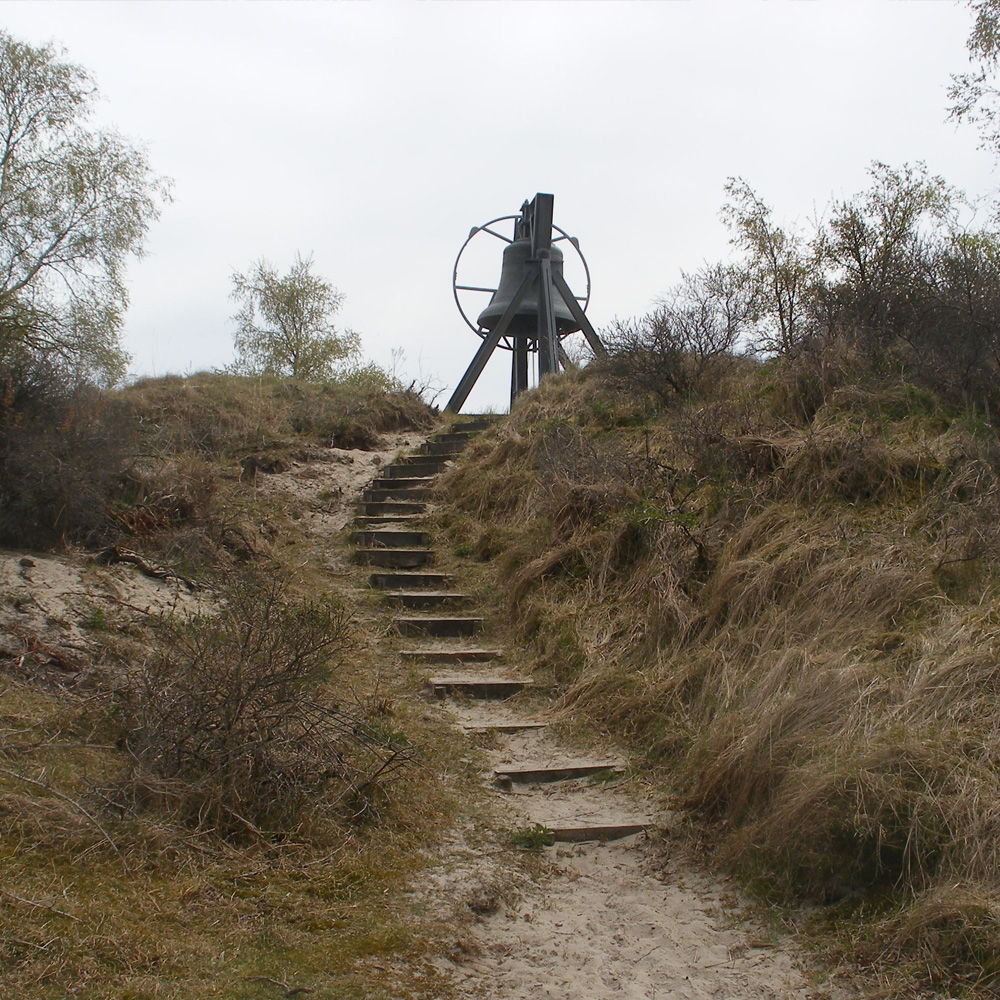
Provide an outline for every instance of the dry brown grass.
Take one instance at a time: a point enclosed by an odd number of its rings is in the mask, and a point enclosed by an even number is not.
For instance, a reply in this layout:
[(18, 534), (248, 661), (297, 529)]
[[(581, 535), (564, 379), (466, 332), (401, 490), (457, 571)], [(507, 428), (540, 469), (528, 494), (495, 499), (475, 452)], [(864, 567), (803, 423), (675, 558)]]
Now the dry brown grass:
[[(665, 406), (657, 413), (583, 373), (551, 381), (522, 399), (512, 416), (474, 449), (448, 482), (454, 517), (468, 538), (488, 529), (505, 542), (490, 559), (495, 598), (567, 711), (631, 742), (662, 775), (666, 788), (698, 819), (716, 856), (773, 899), (817, 901), (829, 912), (844, 962), (879, 971), (886, 997), (928, 984), (990, 996), (1000, 982), (995, 939), (1000, 885), (1000, 573), (1000, 450), (995, 432), (972, 414), (950, 412), (926, 393), (853, 373), (847, 357), (749, 369), (718, 398)], [(863, 934), (852, 929), (860, 910), (875, 914)]]
[[(0, 996), (40, 998), (264, 998), (299, 989), (336, 998), (447, 996), (447, 985), (417, 959), (429, 946), (401, 904), (409, 880), (469, 789), (464, 744), (402, 696), (416, 682), (383, 669), (365, 625), (329, 594), (345, 587), (321, 567), (298, 573), (288, 590), (273, 586), (298, 543), (294, 518), (277, 499), (238, 481), (238, 457), (263, 445), (279, 453), (338, 443), (362, 444), (383, 430), (424, 425), (434, 418), (427, 407), (407, 394), (346, 392), (195, 375), (134, 386), (107, 403), (121, 420), (137, 420), (145, 446), (123, 479), (109, 514), (115, 530), (153, 563), (186, 571), (204, 584), (198, 621), (141, 622), (135, 615), (103, 617), (79, 683), (43, 686), (42, 643), (25, 644), (24, 668), (0, 679)], [(255, 580), (242, 601), (232, 580), (239, 573)], [(413, 957), (412, 973), (398, 975), (389, 963)]]
[[(224, 826), (193, 829), (178, 813), (172, 797), (166, 810), (147, 798), (141, 811), (109, 807), (107, 789), (130, 781), (130, 758), (110, 739), (118, 719), (109, 724), (94, 692), (74, 699), (7, 678), (0, 679), (0, 950), (0, 994), (31, 999), (70, 995), (91, 998), (261, 998), (276, 995), (267, 979), (337, 998), (389, 998), (448, 994), (417, 958), (428, 946), (399, 902), (433, 842), (450, 823), (456, 796), (468, 792), (458, 758), (468, 750), (428, 721), (420, 709), (396, 698), (390, 685), (373, 677), (376, 665), (355, 654), (318, 695), (327, 704), (340, 700), (345, 715), (358, 709), (358, 722), (403, 735), (434, 762), (383, 788), (377, 820), (341, 809), (324, 818), (324, 805), (336, 799), (337, 788), (324, 801), (320, 790), (308, 817), (298, 816), (282, 835), (229, 836)], [(389, 965), (412, 958), (414, 975), (399, 984)], [(187, 787), (187, 801), (202, 789)]]
[(321, 384), (274, 378), (256, 378), (199, 372), (187, 377), (173, 376), (140, 380), (119, 393), (118, 404), (144, 427), (149, 451), (159, 454), (189, 453), (216, 458), (240, 456), (282, 443), (307, 444), (347, 448), (370, 448), (385, 431), (413, 428), (429, 428), (435, 421), (430, 409), (414, 392), (387, 392), (382, 388), (335, 383)]

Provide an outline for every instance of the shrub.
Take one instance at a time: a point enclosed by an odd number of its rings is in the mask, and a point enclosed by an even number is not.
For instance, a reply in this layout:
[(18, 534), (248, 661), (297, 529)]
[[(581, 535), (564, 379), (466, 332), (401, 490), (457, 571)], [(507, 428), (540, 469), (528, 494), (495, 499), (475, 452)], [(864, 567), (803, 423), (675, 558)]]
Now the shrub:
[(116, 421), (105, 397), (96, 389), (47, 362), (26, 359), (0, 368), (0, 544), (44, 548), (67, 542), (99, 543), (114, 529), (107, 513), (109, 499), (118, 488), (119, 478), (134, 455), (134, 435), (129, 424)]
[(132, 808), (157, 805), (189, 825), (235, 838), (288, 834), (301, 828), (313, 814), (342, 805), (357, 819), (370, 814), (383, 794), (380, 787), (413, 758), (413, 748), (403, 739), (371, 723), (362, 707), (346, 708), (323, 699), (318, 685), (352, 644), (349, 614), (341, 607), (287, 599), (287, 587), (277, 579), (262, 583), (249, 578), (238, 580), (226, 594), (219, 614), (190, 618), (162, 617), (158, 624), (163, 640), (116, 694), (121, 740), (133, 761), (118, 800)]
[(700, 393), (711, 387), (732, 365), (733, 355), (741, 336), (752, 317), (754, 308), (748, 289), (748, 277), (735, 269), (717, 265), (685, 277), (682, 283), (651, 312), (636, 320), (617, 320), (601, 334), (608, 352), (599, 365), (606, 377), (614, 383), (667, 402), (674, 397)]

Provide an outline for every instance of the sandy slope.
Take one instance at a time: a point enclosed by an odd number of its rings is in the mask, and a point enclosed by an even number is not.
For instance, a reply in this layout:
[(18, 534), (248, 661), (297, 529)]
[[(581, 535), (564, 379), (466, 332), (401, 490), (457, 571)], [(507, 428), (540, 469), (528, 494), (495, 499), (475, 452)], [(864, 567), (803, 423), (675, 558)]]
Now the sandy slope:
[(89, 657), (96, 647), (87, 626), (99, 622), (101, 627), (122, 627), (124, 619), (171, 611), (195, 611), (203, 598), (176, 580), (159, 580), (144, 575), (133, 565), (96, 566), (91, 555), (78, 552), (54, 555), (0, 552), (0, 657), (20, 667), (27, 653), (35, 664), (54, 671), (53, 680), (64, 674), (66, 680), (86, 674)]
[[(33, 660), (44, 659), (58, 673), (84, 672), (94, 644), (86, 626), (99, 610), (108, 627), (120, 627), (125, 619), (168, 611), (195, 611), (206, 597), (192, 592), (180, 581), (152, 579), (130, 563), (97, 566), (93, 553), (78, 551), (44, 555), (26, 551), (0, 552), (0, 659), (19, 661), (31, 646)], [(325, 543), (337, 575), (347, 572), (346, 549), (328, 544), (354, 516), (354, 506), (362, 490), (385, 464), (423, 440), (423, 434), (411, 432), (386, 435), (377, 451), (316, 449), (311, 460), (292, 463), (286, 471), (274, 476), (261, 475), (243, 488), (279, 492), (302, 504), (304, 530)]]

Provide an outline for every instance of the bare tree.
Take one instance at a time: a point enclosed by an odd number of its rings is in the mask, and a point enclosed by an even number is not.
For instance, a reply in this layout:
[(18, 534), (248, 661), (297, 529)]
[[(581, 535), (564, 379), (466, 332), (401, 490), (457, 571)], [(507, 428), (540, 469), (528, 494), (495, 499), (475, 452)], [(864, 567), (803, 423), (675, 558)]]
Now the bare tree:
[(732, 243), (746, 253), (745, 270), (754, 288), (757, 318), (756, 346), (763, 351), (782, 354), (792, 354), (807, 334), (808, 326), (808, 298), (818, 270), (815, 254), (801, 234), (781, 228), (772, 221), (772, 209), (741, 178), (730, 178), (724, 188), (730, 200), (723, 207), (722, 216), (732, 233)]
[(659, 299), (655, 310), (638, 319), (617, 320), (601, 334), (609, 355), (600, 364), (612, 380), (655, 396), (664, 401), (675, 395), (687, 395), (704, 387), (707, 379), (717, 377), (731, 358), (756, 315), (752, 286), (745, 271), (718, 263), (683, 277), (682, 282), (669, 294)]

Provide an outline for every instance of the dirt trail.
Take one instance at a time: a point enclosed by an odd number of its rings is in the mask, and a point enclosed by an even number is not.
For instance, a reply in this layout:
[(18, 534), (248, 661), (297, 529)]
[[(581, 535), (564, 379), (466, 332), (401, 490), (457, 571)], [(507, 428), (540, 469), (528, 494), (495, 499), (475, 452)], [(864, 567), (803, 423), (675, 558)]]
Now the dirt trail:
[[(699, 872), (686, 860), (670, 858), (669, 840), (660, 840), (659, 827), (666, 817), (654, 813), (636, 781), (596, 785), (583, 779), (498, 790), (487, 780), (485, 793), (494, 797), (511, 830), (550, 818), (549, 826), (652, 815), (649, 832), (606, 843), (556, 844), (544, 849), (547, 871), (540, 880), (521, 883), (517, 902), (474, 919), (467, 931), (474, 944), (451, 959), (452, 972), (468, 995), (497, 1000), (544, 997), (607, 1000), (674, 997), (685, 1000), (772, 998), (807, 1000), (847, 994), (815, 987), (803, 971), (802, 958), (789, 943), (744, 920), (738, 893), (722, 881)], [(579, 758), (546, 732), (504, 735), (487, 754), (495, 766), (543, 760), (556, 763)], [(467, 909), (477, 904), (468, 886), (475, 883), (475, 859), (455, 868), (452, 880), (463, 889)], [(479, 724), (484, 710), (468, 711), (460, 702), (448, 707), (457, 724)], [(518, 713), (506, 705), (495, 709), (509, 720)], [(487, 865), (480, 875), (486, 885), (496, 878)], [(439, 888), (447, 892), (451, 888), (445, 875)]]
[[(431, 959), (434, 967), (457, 985), (459, 995), (490, 1000), (548, 997), (570, 1000), (610, 1000), (675, 997), (687, 1000), (773, 998), (808, 1000), (849, 995), (832, 987), (816, 988), (804, 970), (803, 958), (786, 939), (770, 935), (742, 918), (744, 909), (734, 889), (696, 870), (688, 861), (670, 859), (669, 840), (662, 835), (667, 820), (646, 797), (641, 783), (607, 769), (626, 763), (602, 747), (582, 754), (560, 743), (524, 694), (506, 702), (457, 696), (451, 687), (439, 705), (483, 749), (490, 766), (484, 777), (483, 795), (490, 798), (502, 825), (512, 830), (554, 830), (571, 841), (587, 839), (589, 830), (605, 829), (609, 832), (587, 842), (558, 842), (542, 849), (544, 873), (536, 880), (500, 870), (494, 853), (470, 851), (460, 837), (444, 849), (425, 885), (414, 888), (415, 902), (452, 916), (456, 945), (447, 957)], [(428, 638), (410, 643), (410, 655), (451, 653), (447, 668), (427, 667), (428, 678), (444, 673), (455, 683), (501, 677), (517, 679), (516, 656), (484, 664), (462, 659), (461, 651), (489, 647), (489, 638), (444, 638), (435, 630), (476, 613), (474, 608), (449, 611), (422, 612)], [(555, 780), (543, 769), (587, 763), (604, 768), (597, 776)], [(632, 824), (646, 827), (643, 832), (604, 842)], [(525, 769), (539, 768), (536, 780), (520, 780)]]
[(731, 920), (732, 898), (722, 887), (690, 871), (657, 870), (646, 844), (639, 842), (578, 847), (571, 855), (553, 859), (553, 873), (522, 899), (516, 910), (487, 920), (475, 931), (482, 952), (457, 972), (482, 996), (514, 1000), (531, 997), (586, 998), (590, 1000), (609, 998), (739, 998), (816, 997), (786, 947), (771, 947)]

